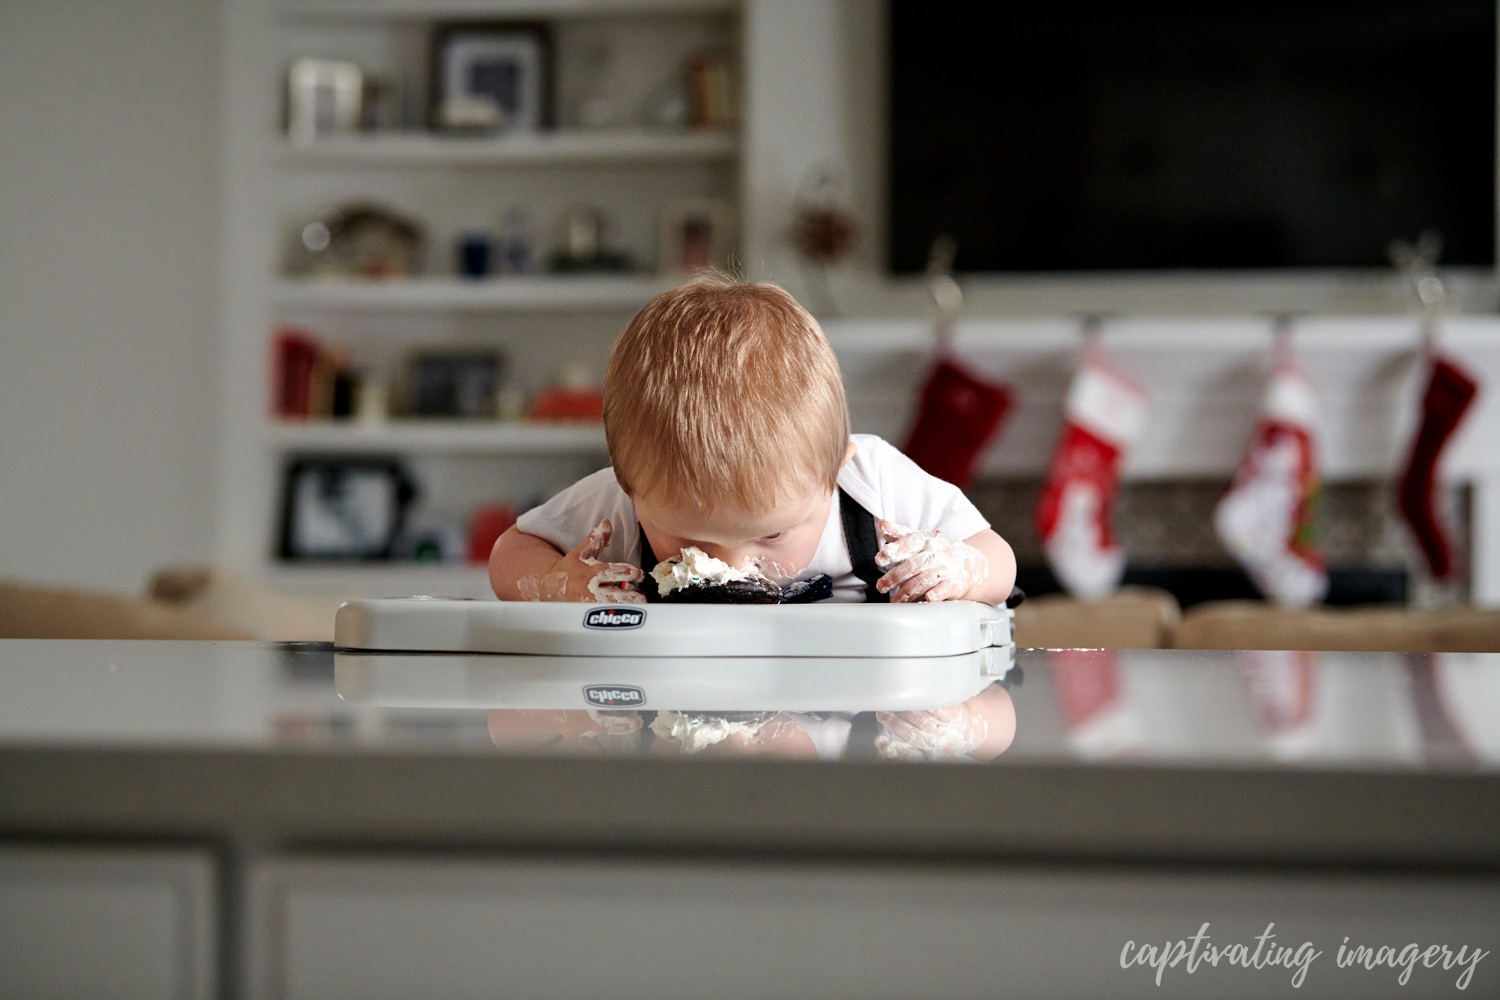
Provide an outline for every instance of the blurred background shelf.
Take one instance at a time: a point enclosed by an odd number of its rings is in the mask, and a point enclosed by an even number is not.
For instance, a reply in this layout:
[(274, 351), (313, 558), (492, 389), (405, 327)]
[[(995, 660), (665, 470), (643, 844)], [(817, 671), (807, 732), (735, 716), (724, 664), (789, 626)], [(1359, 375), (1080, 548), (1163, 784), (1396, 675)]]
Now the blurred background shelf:
[(576, 164), (710, 160), (733, 160), (739, 153), (739, 138), (727, 131), (655, 131), (641, 128), (600, 130), (570, 129), (480, 137), (451, 136), (415, 130), (400, 132), (325, 138), (302, 146), (283, 140), (277, 145), (279, 158), (288, 165), (371, 166), (385, 165), (490, 166), (541, 164)]
[[(744, 232), (739, 213), (746, 179), (739, 107), (747, 9), (741, 0), (238, 0), (224, 13), (228, 66), (225, 96), (227, 187), (224, 274), (232, 276), (224, 308), (217, 563), (251, 575), (269, 574), (312, 587), (373, 579), (379, 593), (488, 594), (482, 573), (464, 575), (405, 561), (379, 565), (282, 562), (273, 557), (295, 459), (392, 458), (417, 486), (406, 524), (433, 536), (470, 531), (474, 512), (492, 504), (523, 510), (608, 463), (602, 426), (406, 417), (415, 366), (422, 357), (493, 355), (498, 361), (497, 386), (526, 399), (560, 386), (598, 386), (613, 339), (638, 309), (682, 280), (686, 213), (711, 211), (726, 260)], [(535, 127), (469, 135), (431, 129), (446, 84), (440, 81), (446, 32), (483, 25), (485, 31), (535, 33), (541, 44), (538, 73), (545, 106)], [(331, 129), (291, 129), (289, 69), (300, 59), (356, 67), (361, 76), (360, 118)], [(381, 420), (281, 420), (267, 416), (267, 399), (292, 399), (309, 347), (320, 386), (336, 371), (355, 411), (380, 414)], [(311, 261), (304, 231), (309, 223), (363, 208), (378, 219), (348, 240), (397, 266), (364, 266), (365, 256)], [(284, 337), (298, 338), (303, 351), (281, 352)], [(289, 405), (283, 412), (327, 412), (322, 407)], [(410, 277), (365, 279), (371, 271)]]
[(270, 442), (286, 450), (362, 453), (389, 452), (443, 454), (464, 453), (530, 455), (562, 455), (603, 454), (606, 449), (603, 427), (591, 424), (541, 424), (446, 420), (412, 420), (363, 423), (352, 421), (276, 421), (268, 425), (267, 435)]
[(298, 279), (281, 279), (274, 284), (273, 299), (279, 307), (349, 310), (476, 311), (581, 311), (637, 308), (676, 283), (676, 279), (644, 275), (599, 275), (595, 276), (523, 276), (474, 279), (440, 276), (381, 281)]
[(281, 13), (288, 16), (316, 18), (411, 18), (418, 19), (481, 18), (539, 18), (560, 19), (572, 17), (629, 16), (660, 14), (708, 14), (734, 11), (739, 0), (432, 0), (284, 0), (278, 5)]
[(272, 562), (263, 570), (267, 583), (309, 592), (337, 593), (348, 596), (388, 597), (417, 595), (495, 599), (488, 582), (487, 567), (482, 564), (425, 563), (393, 560), (386, 562), (323, 563), (319, 562)]

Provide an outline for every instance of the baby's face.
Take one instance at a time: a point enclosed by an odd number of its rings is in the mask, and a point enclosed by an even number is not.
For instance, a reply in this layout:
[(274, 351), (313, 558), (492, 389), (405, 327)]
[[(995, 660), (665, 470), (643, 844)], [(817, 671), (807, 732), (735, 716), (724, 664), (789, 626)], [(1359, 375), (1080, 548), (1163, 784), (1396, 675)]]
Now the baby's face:
[(752, 512), (724, 508), (706, 514), (699, 508), (666, 500), (636, 498), (636, 515), (658, 559), (666, 559), (692, 545), (740, 570), (755, 569), (779, 583), (793, 578), (809, 565), (816, 551), (828, 517), (832, 491), (818, 490), (788, 501), (773, 510)]

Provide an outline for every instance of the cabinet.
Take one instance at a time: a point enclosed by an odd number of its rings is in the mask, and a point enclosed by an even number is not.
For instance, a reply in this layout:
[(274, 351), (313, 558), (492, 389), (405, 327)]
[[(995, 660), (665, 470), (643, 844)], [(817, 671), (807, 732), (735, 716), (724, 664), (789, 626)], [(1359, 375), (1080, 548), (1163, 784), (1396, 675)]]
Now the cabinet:
[(0, 846), (0, 994), (8, 997), (91, 996), (158, 998), (207, 998), (216, 992), (217, 914), (216, 869), (208, 851), (133, 848), (95, 849), (25, 846)]
[[(636, 309), (677, 280), (662, 263), (665, 221), (692, 202), (716, 206), (720, 241), (734, 230), (739, 201), (740, 141), (731, 116), (667, 123), (675, 97), (693, 97), (687, 67), (708, 53), (718, 71), (739, 64), (740, 6), (735, 0), (252, 0), (225, 6), (225, 188), (218, 562), (243, 572), (320, 584), (360, 579), (384, 591), (486, 594), (483, 568), (398, 563), (344, 568), (279, 557), (285, 471), (300, 457), (376, 456), (398, 460), (420, 487), (407, 523), (461, 537), (476, 506), (499, 501), (519, 510), (606, 463), (603, 434), (598, 425), (406, 416), (412, 357), (421, 352), (496, 351), (510, 399), (545, 388), (563, 373), (598, 383), (611, 341)], [(543, 127), (462, 134), (430, 127), (442, 84), (433, 82), (440, 30), (455, 25), (536, 25), (544, 34), (550, 111)], [(378, 204), (418, 223), (423, 237), (414, 274), (381, 280), (312, 278), (298, 272), (298, 234), (323, 212), (350, 203)], [(276, 415), (276, 335), (282, 329), (299, 330), (343, 356), (387, 416), (374, 419), (285, 419)], [(342, 130), (295, 142), (288, 136), (288, 67), (304, 57), (352, 63), (385, 94), (380, 128)], [(520, 272), (470, 278), (459, 273), (457, 244), (476, 230), (497, 238), (520, 218), (531, 237), (533, 264)], [(603, 245), (624, 267), (560, 270), (548, 266), (566, 222), (582, 208), (601, 218)]]

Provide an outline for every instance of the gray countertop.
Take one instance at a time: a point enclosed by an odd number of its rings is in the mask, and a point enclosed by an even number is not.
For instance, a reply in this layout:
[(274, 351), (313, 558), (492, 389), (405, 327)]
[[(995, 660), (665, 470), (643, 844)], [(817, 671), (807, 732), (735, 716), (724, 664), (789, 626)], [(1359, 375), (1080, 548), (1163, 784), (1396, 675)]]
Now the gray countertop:
[[(975, 691), (1013, 707), (1016, 737), (984, 763), (952, 747), (887, 761), (889, 716), (861, 707), (857, 689), (844, 704), (789, 704), (786, 713), (741, 711), (731, 689), (722, 708), (688, 713), (693, 718), (765, 725), (772, 716), (835, 732), (797, 760), (751, 738), (687, 754), (651, 726), (668, 708), (638, 713), (637, 729), (601, 740), (599, 727), (620, 729), (620, 716), (587, 714), (582, 703), (518, 712), (482, 693), (508, 666), (495, 656), (454, 665), (429, 706), (415, 705), (410, 684), (388, 705), (368, 686), (353, 699), (328, 647), (241, 643), (0, 642), (0, 837), (225, 838), (241, 843), (341, 847), (527, 848), (1063, 860), (1095, 860), (1488, 869), (1500, 868), (1500, 656), (1020, 650), (1003, 681), (977, 674)], [(391, 666), (422, 680), (423, 663), (416, 658)], [(651, 682), (690, 666), (665, 662)], [(471, 682), (455, 695), (454, 675)]]

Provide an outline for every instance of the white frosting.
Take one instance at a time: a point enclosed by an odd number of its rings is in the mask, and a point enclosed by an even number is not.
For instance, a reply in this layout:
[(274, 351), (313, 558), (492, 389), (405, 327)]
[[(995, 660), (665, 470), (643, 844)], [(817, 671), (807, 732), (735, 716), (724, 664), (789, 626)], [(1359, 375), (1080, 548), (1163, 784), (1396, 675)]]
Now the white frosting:
[(723, 561), (709, 556), (696, 546), (683, 548), (679, 556), (659, 562), (651, 571), (660, 595), (665, 597), (674, 590), (701, 583), (718, 585), (747, 579), (756, 574), (736, 569)]
[(960, 758), (981, 746), (988, 735), (988, 724), (982, 716), (958, 716), (952, 719), (944, 719), (933, 713), (920, 713), (930, 719), (923, 724), (903, 726), (898, 733), (889, 727), (886, 719), (881, 719), (882, 727), (874, 742), (876, 750), (884, 758), (894, 760), (922, 760), (933, 762)]
[[(911, 557), (923, 554), (930, 554), (940, 552), (948, 541), (934, 533), (932, 537), (926, 537), (921, 547), (912, 552)], [(901, 539), (886, 543), (881, 549), (881, 553), (893, 561), (897, 560), (902, 549)]]
[[(643, 720), (638, 712), (630, 710), (602, 710), (591, 708), (586, 710), (589, 717), (599, 728), (599, 733), (616, 735), (638, 732), (643, 726)], [(584, 737), (599, 735), (591, 732), (584, 732)]]
[(733, 719), (720, 715), (663, 710), (658, 712), (650, 727), (656, 736), (678, 743), (680, 753), (694, 754), (735, 734), (746, 734), (746, 740), (755, 741), (759, 731), (775, 713), (764, 713), (752, 716), (747, 720)]

